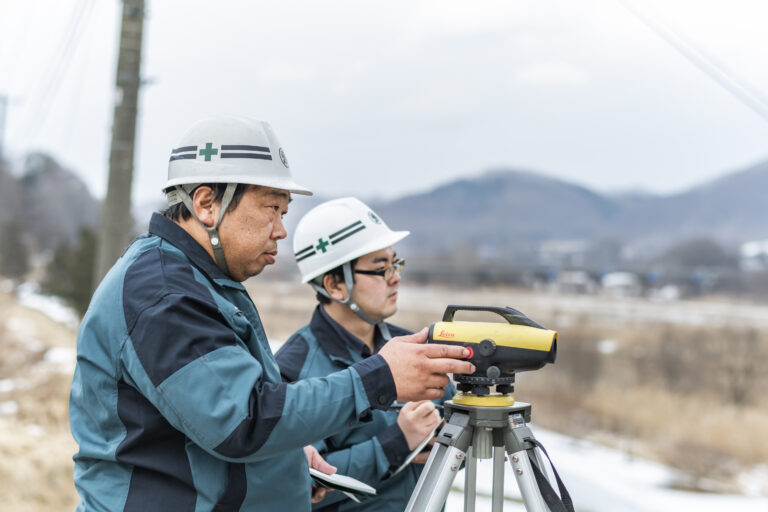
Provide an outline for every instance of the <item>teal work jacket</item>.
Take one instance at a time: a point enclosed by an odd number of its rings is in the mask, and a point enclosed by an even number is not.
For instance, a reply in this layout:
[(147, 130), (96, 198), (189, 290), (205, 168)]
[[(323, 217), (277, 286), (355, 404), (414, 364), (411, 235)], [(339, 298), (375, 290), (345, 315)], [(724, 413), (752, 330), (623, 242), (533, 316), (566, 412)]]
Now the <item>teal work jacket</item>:
[(112, 268), (97, 289), (78, 332), (77, 363), (70, 395), (70, 425), (79, 449), (75, 455), (74, 480), (81, 499), (77, 511), (183, 512), (238, 511), (310, 511), (311, 484), (302, 447), (372, 421), (374, 408), (383, 409), (397, 396), (393, 378), (383, 358), (365, 360), (327, 376), (288, 384), (283, 381), (255, 307), (244, 287), (223, 274), (205, 250), (182, 227), (155, 213), (148, 234), (138, 238)]

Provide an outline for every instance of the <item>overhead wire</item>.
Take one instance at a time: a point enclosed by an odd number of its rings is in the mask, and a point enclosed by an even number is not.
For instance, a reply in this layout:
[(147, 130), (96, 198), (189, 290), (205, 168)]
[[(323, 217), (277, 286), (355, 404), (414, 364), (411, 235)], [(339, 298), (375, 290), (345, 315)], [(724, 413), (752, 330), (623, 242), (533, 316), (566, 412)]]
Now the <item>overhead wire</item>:
[(69, 69), (74, 54), (77, 49), (82, 32), (81, 26), (84, 20), (87, 20), (92, 10), (93, 0), (80, 0), (73, 12), (63, 36), (63, 42), (59, 47), (59, 51), (54, 55), (52, 65), (46, 66), (47, 73), (41, 83), (41, 88), (31, 97), (34, 101), (33, 110), (29, 117), (24, 134), (26, 139), (33, 141), (42, 131), (48, 120), (52, 105), (60, 91), (63, 78)]
[(59, 50), (53, 59), (53, 65), (45, 67), (48, 73), (41, 82), (41, 88), (38, 93), (39, 97), (35, 105), (34, 115), (30, 116), (31, 122), (27, 129), (34, 129), (36, 134), (41, 132), (47, 121), (51, 105), (55, 99), (61, 87), (63, 75), (68, 68), (81, 33), (79, 28), (88, 4), (88, 0), (81, 0), (75, 9), (63, 37), (63, 44), (59, 46)]
[(79, 113), (85, 91), (83, 85), (86, 78), (91, 67), (93, 53), (98, 45), (92, 44), (94, 37), (94, 25), (88, 23), (92, 15), (90, 15), (85, 21), (83, 31), (83, 38), (81, 41), (85, 53), (81, 55), (80, 65), (75, 68), (74, 81), (72, 84), (72, 95), (71, 95), (64, 113), (66, 119), (72, 119), (71, 128), (66, 133), (64, 139), (65, 146), (70, 147), (75, 139), (82, 131), (77, 129), (80, 118)]
[(759, 116), (768, 121), (768, 102), (762, 94), (755, 91), (749, 86), (730, 74), (711, 57), (680, 33), (656, 20), (646, 13), (642, 12), (628, 0), (618, 0), (618, 2), (696, 67)]

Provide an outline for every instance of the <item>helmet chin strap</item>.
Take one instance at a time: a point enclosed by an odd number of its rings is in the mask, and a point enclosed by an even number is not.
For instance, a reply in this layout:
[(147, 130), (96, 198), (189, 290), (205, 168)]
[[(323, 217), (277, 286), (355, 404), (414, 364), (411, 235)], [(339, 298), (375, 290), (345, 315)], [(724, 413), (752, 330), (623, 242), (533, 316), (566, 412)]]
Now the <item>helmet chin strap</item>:
[(377, 322), (372, 319), (356, 304), (352, 298), (352, 294), (354, 287), (354, 279), (351, 267), (351, 262), (343, 263), (342, 269), (344, 274), (345, 283), (348, 291), (347, 297), (343, 300), (339, 300), (332, 297), (327, 292), (322, 284), (322, 276), (318, 277), (315, 281), (310, 282), (311, 285), (317, 292), (331, 300), (347, 306), (360, 318), (366, 322), (379, 328), (383, 338), (387, 341), (392, 338), (391, 334), (387, 326), (383, 320)]
[(223, 249), (218, 232), (218, 228), (227, 209), (234, 195), (237, 185), (236, 183), (228, 183), (221, 201), (220, 209), (218, 219), (212, 227), (206, 226), (196, 215), (192, 199), (187, 192), (182, 186), (175, 186), (178, 195), (193, 217), (207, 232), (213, 249), (215, 262), (225, 275), (230, 276)]

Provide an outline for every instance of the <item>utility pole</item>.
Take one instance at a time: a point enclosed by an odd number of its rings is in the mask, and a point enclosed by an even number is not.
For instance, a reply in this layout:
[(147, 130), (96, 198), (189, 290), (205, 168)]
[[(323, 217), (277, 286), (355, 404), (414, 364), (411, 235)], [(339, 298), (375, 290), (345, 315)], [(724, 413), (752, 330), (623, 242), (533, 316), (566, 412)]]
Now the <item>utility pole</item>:
[(115, 102), (110, 153), (108, 187), (102, 210), (93, 286), (97, 286), (109, 269), (120, 256), (129, 243), (133, 233), (133, 223), (131, 213), (131, 196), (138, 98), (138, 93), (141, 82), (140, 70), (145, 0), (123, 0), (121, 30), (116, 78)]

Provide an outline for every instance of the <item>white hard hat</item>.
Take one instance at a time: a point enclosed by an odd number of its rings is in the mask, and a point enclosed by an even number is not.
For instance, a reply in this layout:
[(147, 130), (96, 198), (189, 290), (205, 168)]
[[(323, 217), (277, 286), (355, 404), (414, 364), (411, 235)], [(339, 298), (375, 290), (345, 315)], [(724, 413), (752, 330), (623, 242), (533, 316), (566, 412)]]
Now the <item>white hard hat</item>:
[(361, 201), (351, 196), (322, 203), (305, 214), (296, 227), (293, 242), (293, 247), (303, 284), (343, 264), (369, 253), (391, 246), (409, 235), (409, 231), (391, 231), (383, 220)]
[[(168, 170), (168, 180), (163, 187), (163, 191), (181, 184), (188, 193), (196, 186), (203, 183), (238, 183), (260, 185), (289, 191), (297, 194), (312, 195), (311, 191), (297, 184), (293, 180), (285, 154), (269, 124), (263, 121), (241, 116), (221, 116), (198, 121), (172, 150)], [(181, 201), (169, 196), (169, 203)]]

